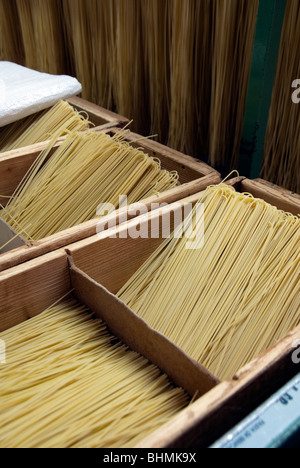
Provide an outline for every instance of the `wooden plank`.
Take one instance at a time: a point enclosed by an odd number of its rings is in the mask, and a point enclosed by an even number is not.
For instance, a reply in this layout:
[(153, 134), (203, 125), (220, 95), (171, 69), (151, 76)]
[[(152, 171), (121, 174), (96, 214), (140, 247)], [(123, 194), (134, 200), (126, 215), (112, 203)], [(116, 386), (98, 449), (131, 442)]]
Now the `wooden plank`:
[[(125, 138), (129, 143), (139, 147), (151, 156), (158, 157), (162, 162), (162, 169), (177, 170), (182, 184), (170, 190), (142, 201), (150, 209), (152, 203), (171, 203), (203, 190), (208, 186), (220, 182), (220, 174), (207, 165), (189, 156), (180, 153), (153, 141), (148, 140), (128, 131)], [(99, 220), (95, 219), (36, 242), (31, 247), (22, 247), (0, 257), (0, 272), (4, 270), (59, 248), (96, 234), (96, 230)], [(27, 153), (20, 150), (0, 155), (0, 173), (4, 175), (0, 180), (0, 193), (3, 197), (0, 200), (4, 206), (16, 188), (40, 152), (43, 148), (43, 144), (31, 145)], [(96, 130), (115, 135), (120, 129), (112, 129)], [(109, 221), (110, 217), (101, 221), (104, 225)], [(54, 149), (61, 144), (57, 142)], [(133, 217), (128, 214), (128, 218)]]
[(298, 198), (280, 191), (267, 185), (263, 184), (256, 180), (252, 180), (246, 179), (242, 184), (242, 190), (245, 192), (250, 192), (254, 197), (259, 198), (263, 198), (267, 202), (277, 207), (279, 209), (291, 213), (296, 216), (300, 214), (300, 200)]
[[(116, 219), (117, 223), (122, 222), (134, 216), (128, 213), (132, 208), (128, 207), (117, 211), (117, 214), (109, 215), (101, 220), (95, 219), (48, 237), (29, 246), (22, 247), (0, 256), (0, 271), (3, 271), (42, 255), (60, 248), (87, 238), (96, 234), (97, 225), (104, 230), (107, 228), (111, 220)], [(142, 201), (150, 211), (152, 203), (160, 204), (169, 203), (169, 204), (203, 190), (208, 186), (220, 182), (219, 176), (212, 174), (197, 180), (170, 190), (163, 193), (158, 196), (151, 197)]]
[(298, 372), (298, 367), (292, 361), (292, 354), (295, 350), (293, 344), (300, 339), (300, 326), (282, 340), (245, 367), (231, 380), (222, 383), (212, 390), (157, 431), (139, 443), (138, 448), (206, 448), (232, 428), (242, 419), (255, 409)]
[(300, 200), (300, 195), (292, 191), (286, 189), (270, 182), (266, 180), (259, 178), (254, 180), (257, 181), (257, 182), (271, 188), (276, 190), (283, 194), (290, 196), (297, 199), (298, 200)]
[[(295, 349), (294, 344), (300, 337), (300, 326), (270, 349), (239, 371), (233, 379), (220, 384), (175, 417), (168, 423), (139, 444), (139, 447), (156, 448), (191, 448), (208, 446), (262, 402), (298, 371), (298, 366), (292, 363), (291, 356)], [(69, 275), (67, 256), (64, 248), (56, 251), (0, 273), (0, 298), (1, 310), (0, 331), (4, 330), (41, 312), (70, 291), (72, 287)], [(68, 247), (68, 252), (72, 254), (77, 266), (92, 277), (115, 291), (121, 282), (116, 276), (120, 276), (123, 282), (135, 267), (148, 256), (161, 239), (150, 239), (149, 249), (145, 250), (142, 240), (131, 240), (132, 244), (130, 250), (126, 243), (126, 239), (119, 239), (118, 249), (114, 248), (115, 239), (109, 239), (108, 231), (103, 234), (104, 238), (100, 240), (95, 236), (77, 243)], [(143, 218), (156, 218), (160, 216), (159, 209), (129, 223), (143, 222)], [(246, 181), (242, 177), (230, 182), (233, 186), (244, 188)], [(179, 203), (198, 201), (199, 194), (195, 194)], [(120, 233), (129, 227), (124, 224), (117, 227)]]
[(111, 126), (123, 126), (129, 122), (129, 119), (116, 113), (110, 111), (106, 109), (81, 98), (75, 96), (67, 100), (71, 105), (79, 111), (83, 111), (88, 113), (89, 119), (96, 127), (101, 126), (108, 124)]
[(167, 374), (176, 385), (186, 390), (192, 399), (196, 394), (203, 395), (220, 383), (210, 372), (191, 358), (180, 348), (170, 341), (163, 335), (152, 328), (143, 320), (139, 317), (122, 302), (101, 285), (90, 278), (79, 269), (78, 269), (70, 256), (72, 286), (74, 289), (74, 293), (81, 303), (85, 305), (107, 324), (109, 330), (122, 342), (128, 346), (134, 351), (142, 355), (163, 372)]
[(1, 309), (0, 332), (12, 327), (28, 319), (37, 315), (45, 310), (71, 290), (71, 285), (67, 257), (65, 251), (61, 250), (33, 260), (20, 267), (13, 268), (4, 272), (0, 273), (0, 299)]

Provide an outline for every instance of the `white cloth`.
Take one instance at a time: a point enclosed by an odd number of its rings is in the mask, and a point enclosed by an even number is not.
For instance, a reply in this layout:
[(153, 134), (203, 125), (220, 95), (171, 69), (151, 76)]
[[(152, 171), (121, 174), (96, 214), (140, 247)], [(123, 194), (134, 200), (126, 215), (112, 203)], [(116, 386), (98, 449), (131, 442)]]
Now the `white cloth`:
[(10, 62), (0, 61), (0, 127), (4, 126), (52, 106), (60, 99), (66, 99), (72, 96), (79, 94), (82, 90), (81, 84), (76, 79), (69, 76), (56, 76), (37, 72)]

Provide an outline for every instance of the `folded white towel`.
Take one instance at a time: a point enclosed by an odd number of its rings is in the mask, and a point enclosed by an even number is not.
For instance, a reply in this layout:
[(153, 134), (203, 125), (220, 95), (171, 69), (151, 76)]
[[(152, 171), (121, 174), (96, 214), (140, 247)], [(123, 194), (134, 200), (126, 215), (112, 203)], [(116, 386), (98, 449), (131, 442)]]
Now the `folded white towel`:
[(37, 72), (10, 62), (0, 61), (0, 127), (19, 120), (40, 111), (53, 106), (59, 99), (66, 99), (80, 93), (82, 89), (81, 85), (76, 78), (68, 76), (56, 76)]

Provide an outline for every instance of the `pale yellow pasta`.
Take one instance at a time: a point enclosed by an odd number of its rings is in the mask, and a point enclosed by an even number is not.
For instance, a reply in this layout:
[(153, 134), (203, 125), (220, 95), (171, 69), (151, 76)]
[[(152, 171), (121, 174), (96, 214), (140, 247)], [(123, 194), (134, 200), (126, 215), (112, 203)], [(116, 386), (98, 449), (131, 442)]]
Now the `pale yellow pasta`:
[(0, 334), (0, 339), (6, 341), (7, 363), (0, 366), (1, 385), (0, 390), (0, 448), (89, 448), (132, 447), (155, 430), (188, 405), (189, 399), (183, 390), (175, 387), (169, 382), (167, 376), (141, 356), (130, 350), (107, 331), (105, 324), (100, 320), (94, 318), (90, 311), (72, 299), (52, 307), (36, 317)]
[[(253, 198), (251, 195), (236, 193), (232, 187), (221, 185), (208, 188), (199, 201), (205, 204), (205, 239), (203, 248), (196, 250), (186, 249), (188, 238), (177, 239), (173, 236), (165, 241), (119, 292), (118, 296), (151, 326), (165, 335), (179, 346), (189, 355), (204, 365), (220, 379), (230, 378), (244, 365), (285, 335), (300, 323), (300, 295), (299, 286), (300, 264), (300, 218), (279, 211), (264, 201)], [(193, 211), (194, 231), (200, 230), (195, 216), (197, 207)]]
[(124, 141), (123, 132), (112, 137), (103, 133), (90, 132), (84, 133), (75, 133), (70, 135), (53, 154), (48, 161), (51, 145), (41, 153), (1, 214), (3, 219), (18, 231), (22, 229), (29, 240), (33, 239), (38, 240), (97, 217), (96, 216), (97, 207), (101, 204), (111, 203), (117, 210), (120, 202), (120, 196), (126, 196), (129, 204), (173, 187), (178, 184), (178, 174), (161, 169), (160, 161), (152, 158), (141, 150), (133, 147)]
[(41, 114), (31, 116), (20, 122), (18, 121), (5, 127), (0, 129), (0, 150), (3, 152), (9, 151), (52, 139), (57, 139), (67, 134), (72, 131), (84, 131), (89, 129), (90, 124), (88, 120), (71, 106), (67, 101), (58, 101), (50, 110), (46, 110)]

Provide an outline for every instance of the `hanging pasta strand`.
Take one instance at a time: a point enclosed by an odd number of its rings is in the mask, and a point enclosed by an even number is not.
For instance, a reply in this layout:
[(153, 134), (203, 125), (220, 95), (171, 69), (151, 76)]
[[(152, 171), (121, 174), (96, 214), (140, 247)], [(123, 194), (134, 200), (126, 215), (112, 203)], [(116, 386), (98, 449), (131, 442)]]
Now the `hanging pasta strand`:
[(132, 447), (188, 405), (189, 400), (184, 391), (172, 385), (164, 374), (144, 358), (129, 349), (108, 332), (106, 326), (101, 320), (95, 319), (89, 310), (71, 299), (47, 310), (36, 317), (0, 334), (0, 339), (5, 340), (7, 351), (7, 364), (0, 367), (1, 382), (0, 395), (0, 409), (2, 416), (0, 423), (0, 447), (29, 448), (121, 448)]
[(167, 0), (141, 0), (141, 6), (143, 26), (144, 55), (146, 75), (146, 81), (149, 92), (149, 102), (151, 118), (151, 134), (157, 134), (159, 141), (167, 141), (170, 103), (170, 91), (169, 87), (170, 77), (170, 61), (168, 57), (171, 39), (170, 14), (169, 16), (170, 2)]
[(64, 72), (74, 73), (82, 84), (84, 98), (117, 112), (133, 121), (133, 129), (143, 135), (158, 135), (159, 141), (172, 147), (198, 157), (225, 171), (237, 167), (244, 117), (244, 113), (259, 0), (48, 0), (45, 8), (45, 0), (12, 0), (17, 2), (20, 19), (27, 66), (41, 71)]
[(212, 74), (212, 88), (211, 99), (209, 156), (211, 164), (215, 167), (221, 167), (224, 172), (237, 168), (244, 120), (244, 115), (252, 55), (254, 38), (259, 1), (235, 0), (224, 1), (220, 0), (215, 0), (214, 5), (215, 10), (214, 43)]
[(24, 51), (22, 38), (17, 8), (15, 0), (0, 0), (0, 60), (4, 60), (14, 62), (23, 65), (24, 63)]
[(23, 38), (25, 53), (25, 65), (30, 68), (43, 72), (55, 74), (63, 74), (67, 73), (64, 40), (64, 32), (63, 28), (61, 4), (60, 0), (47, 0), (47, 6), (43, 0), (16, 0), (17, 4)]
[(149, 105), (147, 92), (145, 86), (145, 74), (144, 67), (142, 21), (141, 4), (140, 0), (124, 0), (121, 2), (114, 0), (116, 15), (116, 33), (114, 61), (113, 65), (114, 75), (114, 84), (113, 88), (116, 105), (119, 113), (133, 120), (133, 129), (138, 131), (145, 135), (149, 135), (150, 129), (149, 123), (147, 118)]
[(178, 182), (178, 174), (161, 169), (160, 161), (152, 158), (146, 154), (125, 142), (122, 133), (111, 137), (106, 134), (90, 132), (71, 134), (59, 147), (49, 159), (49, 154), (52, 149), (51, 143), (40, 155), (14, 194), (1, 214), (2, 218), (16, 230), (22, 228), (32, 238), (37, 240), (95, 218), (98, 205), (107, 203), (112, 204), (117, 210), (120, 201), (118, 197), (126, 195), (130, 204), (176, 186)]
[(31, 2), (26, 0), (16, 0), (20, 22), (23, 40), (25, 56), (25, 65), (26, 67), (38, 70), (38, 58), (36, 53), (34, 31), (34, 26), (31, 8), (32, 6)]
[(281, 44), (270, 112), (265, 144), (264, 158), (264, 162), (261, 174), (263, 178), (288, 189), (300, 193), (300, 107), (292, 102), (291, 97), (293, 90), (291, 87), (294, 80), (300, 77), (300, 65), (299, 61), (300, 51), (300, 7), (299, 3), (292, 0), (288, 0), (283, 28)]
[(212, 52), (214, 45), (214, 35), (212, 34), (213, 28), (214, 16), (213, 6), (211, 0), (196, 1), (196, 7), (195, 16), (196, 20), (195, 31), (194, 58), (194, 78), (193, 87), (195, 95), (195, 108), (194, 122), (197, 126), (193, 127), (193, 134), (189, 130), (189, 138), (193, 143), (193, 147), (189, 152), (196, 155), (202, 159), (208, 162), (209, 148), (209, 119), (211, 103), (210, 101), (212, 81), (212, 64), (213, 56)]
[[(187, 237), (177, 239), (175, 235), (165, 241), (119, 292), (118, 296), (152, 327), (165, 335), (179, 346), (189, 355), (205, 366), (220, 379), (230, 378), (244, 365), (285, 335), (300, 323), (300, 296), (299, 292), (300, 264), (300, 218), (279, 211), (270, 205), (249, 195), (236, 193), (232, 187), (222, 185), (208, 188), (198, 202), (205, 204), (205, 241), (202, 249), (187, 249)], [(190, 220), (193, 224), (195, 234), (200, 228), (199, 223), (204, 221), (196, 218), (197, 205)]]

